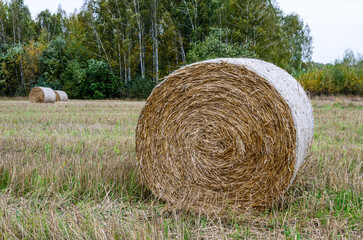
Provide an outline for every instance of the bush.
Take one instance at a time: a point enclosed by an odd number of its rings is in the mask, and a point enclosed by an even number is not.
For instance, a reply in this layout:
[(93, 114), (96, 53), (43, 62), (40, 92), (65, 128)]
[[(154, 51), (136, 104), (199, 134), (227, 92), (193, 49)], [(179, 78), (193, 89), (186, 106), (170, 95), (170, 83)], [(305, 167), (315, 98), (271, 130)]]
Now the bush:
[(74, 60), (68, 62), (65, 72), (63, 72), (61, 76), (64, 81), (64, 88), (63, 88), (67, 93), (70, 98), (84, 98), (85, 93), (84, 91), (84, 87), (87, 83), (86, 82), (86, 69), (82, 68), (81, 64), (78, 61)]
[(102, 61), (94, 60), (96, 59), (92, 59), (87, 62), (86, 77), (85, 81), (82, 81), (81, 87), (82, 97), (89, 99), (102, 99), (116, 97), (117, 93), (117, 88), (116, 79), (106, 63)]
[(132, 98), (145, 99), (149, 96), (155, 85), (151, 79), (147, 78), (142, 78), (141, 76), (137, 76), (139, 77), (134, 78), (130, 81), (127, 82), (125, 88), (125, 96), (129, 98)]
[(230, 33), (229, 29), (216, 28), (212, 28), (210, 33), (203, 42), (194, 43), (194, 45), (191, 50), (187, 54), (187, 59), (189, 63), (197, 62), (199, 61), (216, 58), (223, 57), (234, 58), (243, 57), (258, 58), (258, 56), (250, 50), (248, 44), (242, 46), (238, 44), (233, 43), (229, 43), (224, 39), (227, 39)]
[(337, 95), (342, 94), (363, 95), (363, 59), (356, 59), (353, 54), (352, 58), (350, 51), (346, 51), (346, 55), (349, 54), (349, 57), (344, 55), (343, 61), (337, 61), (333, 64), (320, 65), (316, 64), (311, 67), (305, 72), (300, 72), (296, 77), (305, 89), (313, 94), (318, 95), (322, 94), (327, 95)]
[(67, 53), (67, 43), (62, 37), (58, 37), (51, 41), (47, 47), (41, 54), (39, 58), (41, 69), (42, 74), (37, 83), (37, 85), (47, 86), (58, 89), (62, 88), (64, 83), (60, 75), (65, 71), (69, 57)]

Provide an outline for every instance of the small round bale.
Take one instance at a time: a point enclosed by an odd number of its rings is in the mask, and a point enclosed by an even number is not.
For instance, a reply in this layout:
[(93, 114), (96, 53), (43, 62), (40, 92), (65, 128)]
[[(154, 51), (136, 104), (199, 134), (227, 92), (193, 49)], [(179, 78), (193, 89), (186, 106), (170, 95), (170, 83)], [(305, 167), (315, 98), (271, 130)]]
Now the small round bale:
[(54, 92), (51, 88), (43, 87), (35, 87), (30, 91), (29, 95), (29, 99), (31, 102), (42, 103), (54, 103), (56, 99), (56, 96)]
[(182, 68), (169, 75), (153, 90), (140, 114), (136, 130), (136, 149), (141, 180), (158, 197), (172, 204), (201, 211), (215, 210), (227, 207), (235, 209), (260, 208), (270, 206), (281, 197), (291, 184), (308, 153), (313, 139), (313, 114), (312, 107), (306, 94), (298, 82), (285, 71), (275, 65), (261, 60), (242, 59), (216, 59), (195, 63)]
[(68, 101), (68, 96), (66, 92), (59, 90), (54, 90), (56, 97), (56, 101)]

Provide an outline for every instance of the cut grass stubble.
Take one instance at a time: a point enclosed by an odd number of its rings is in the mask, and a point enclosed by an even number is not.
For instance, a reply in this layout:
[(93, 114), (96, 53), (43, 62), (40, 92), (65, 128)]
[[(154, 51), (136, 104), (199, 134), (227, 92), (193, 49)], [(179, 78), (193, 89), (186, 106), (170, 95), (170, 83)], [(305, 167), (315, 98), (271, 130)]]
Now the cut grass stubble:
[(136, 166), (134, 131), (143, 102), (103, 101), (70, 101), (54, 105), (42, 104), (32, 104), (27, 101), (0, 101), (0, 238), (27, 238), (34, 239), (55, 238), (82, 239), (86, 238), (105, 239), (115, 238), (122, 239), (168, 239), (172, 238), (183, 239), (260, 238), (285, 238), (289, 239), (310, 238), (348, 238), (357, 239), (362, 236), (362, 196), (363, 188), (362, 169), (363, 131), (362, 100), (352, 101), (346, 98), (340, 99), (329, 98), (325, 100), (313, 99), (316, 128), (311, 156), (307, 159), (293, 184), (282, 201), (262, 212), (248, 212), (242, 215), (234, 216), (232, 212), (229, 218), (221, 219), (175, 210), (152, 196), (140, 183)]

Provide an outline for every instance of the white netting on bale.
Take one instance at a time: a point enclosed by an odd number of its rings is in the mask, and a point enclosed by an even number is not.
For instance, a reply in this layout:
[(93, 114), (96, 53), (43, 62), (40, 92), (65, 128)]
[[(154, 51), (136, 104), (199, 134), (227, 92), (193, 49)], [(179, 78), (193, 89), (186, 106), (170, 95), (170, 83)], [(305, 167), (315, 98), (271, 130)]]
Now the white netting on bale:
[(43, 87), (35, 87), (30, 91), (29, 95), (29, 99), (31, 102), (42, 103), (54, 103), (56, 99), (56, 96), (54, 92), (51, 88)]
[(254, 59), (215, 59), (192, 64), (175, 71), (154, 89), (147, 101), (140, 115), (136, 131), (136, 148), (141, 178), (154, 194), (170, 203), (203, 211), (219, 209), (224, 206), (240, 209), (251, 207), (258, 208), (270, 205), (280, 198), (292, 182), (309, 151), (313, 136), (313, 114), (311, 105), (307, 96), (298, 82), (285, 71), (270, 63)]

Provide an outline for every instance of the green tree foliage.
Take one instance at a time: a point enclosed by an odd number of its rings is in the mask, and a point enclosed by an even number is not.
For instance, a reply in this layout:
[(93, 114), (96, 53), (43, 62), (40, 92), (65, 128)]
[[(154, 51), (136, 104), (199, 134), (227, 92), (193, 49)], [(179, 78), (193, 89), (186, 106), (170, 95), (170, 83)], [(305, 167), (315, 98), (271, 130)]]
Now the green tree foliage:
[(24, 95), (27, 93), (28, 85), (25, 78), (23, 56), (23, 43), (29, 43), (35, 36), (35, 35), (32, 25), (33, 24), (29, 10), (27, 6), (25, 6), (23, 0), (15, 0), (8, 2), (0, 1), (0, 60), (1, 71), (0, 74), (0, 94), (13, 96), (18, 95)]
[(25, 5), (23, 0), (13, 0), (9, 3), (7, 21), (8, 26), (7, 29), (10, 30), (12, 35), (8, 34), (8, 43), (16, 43), (20, 44), (24, 42), (27, 42), (31, 40), (35, 37), (35, 33), (33, 28), (33, 24), (30, 12), (27, 6)]
[(250, 50), (255, 53), (262, 59), (273, 63), (291, 72), (294, 68), (300, 69), (300, 65), (303, 60), (303, 57), (308, 58), (311, 56), (311, 40), (309, 28), (296, 14), (286, 15), (282, 12), (275, 1), (263, 0), (235, 0), (233, 1), (225, 0), (221, 10), (225, 17), (219, 16), (221, 24), (225, 29), (227, 27), (232, 30), (233, 41), (242, 44), (249, 44)]
[(31, 89), (37, 82), (41, 74), (40, 64), (39, 59), (43, 50), (45, 46), (39, 43), (33, 42), (35, 41), (30, 41), (28, 45), (23, 45), (23, 50), (21, 53), (21, 59), (23, 70), (24, 81), (26, 86), (26, 92), (29, 92)]
[(63, 90), (67, 92), (69, 98), (85, 98), (85, 91), (84, 87), (86, 84), (86, 69), (76, 60), (72, 60), (67, 62), (66, 70), (62, 73), (61, 78), (62, 78), (64, 82), (64, 86)]
[(56, 89), (62, 89), (64, 85), (64, 81), (61, 77), (62, 73), (66, 71), (66, 68), (69, 57), (66, 50), (67, 46), (66, 42), (63, 38), (59, 37), (54, 40), (50, 42), (45, 50), (44, 50), (39, 58), (42, 74), (39, 79), (38, 84), (43, 86), (47, 86)]
[(213, 28), (206, 39), (202, 42), (195, 44), (188, 53), (188, 60), (190, 63), (204, 60), (208, 59), (219, 58), (228, 56), (229, 57), (244, 57), (257, 58), (257, 55), (249, 50), (249, 46), (246, 44), (242, 46), (238, 44), (234, 43), (228, 43), (228, 36), (230, 32), (228, 29)]
[(120, 92), (122, 91), (122, 86), (117, 85), (116, 78), (111, 71), (106, 63), (102, 61), (91, 59), (86, 64), (86, 66), (83, 66), (76, 60), (69, 61), (67, 64), (66, 69), (61, 76), (64, 82), (64, 90), (68, 93), (69, 97), (73, 98), (90, 99), (103, 99), (107, 97), (115, 97), (120, 96)]
[[(33, 86), (40, 85), (66, 90), (71, 98), (97, 98), (124, 97), (139, 98), (146, 97), (157, 82), (165, 76), (187, 63), (218, 57), (253, 57), (269, 61), (295, 74), (301, 73), (307, 62), (311, 61), (312, 50), (310, 29), (297, 14), (283, 14), (275, 0), (159, 0), (86, 0), (80, 12), (67, 15), (60, 7), (55, 14), (46, 9), (32, 19), (28, 9), (22, 0), (0, 1), (0, 95), (26, 95)], [(350, 84), (354, 87), (352, 82), (346, 83), (342, 80), (335, 80), (340, 82), (340, 89), (345, 89)], [(338, 72), (330, 73), (341, 77)]]
[(47, 9), (43, 11), (42, 11), (38, 14), (36, 23), (35, 28), (36, 31), (39, 36), (39, 41), (46, 43), (49, 42), (57, 37), (63, 33), (64, 26), (63, 13), (63, 12), (60, 8), (57, 14), (53, 14)]
[(83, 81), (81, 85), (82, 90), (81, 90), (83, 99), (84, 98), (103, 99), (107, 97), (114, 97), (117, 88), (115, 79), (106, 62), (90, 59), (87, 64), (88, 64), (86, 71), (86, 76), (87, 82)]
[(18, 96), (22, 94), (26, 86), (22, 84), (20, 73), (20, 64), (19, 64), (21, 56), (23, 50), (21, 46), (17, 45), (12, 45), (5, 48), (7, 52), (3, 52), (0, 57), (1, 64), (0, 67), (0, 90), (2, 95), (11, 96)]
[(152, 79), (143, 78), (140, 76), (127, 82), (125, 86), (125, 96), (128, 98), (144, 99), (148, 97), (150, 94), (155, 85)]

